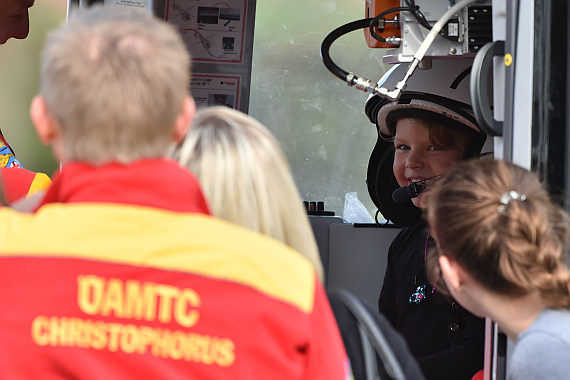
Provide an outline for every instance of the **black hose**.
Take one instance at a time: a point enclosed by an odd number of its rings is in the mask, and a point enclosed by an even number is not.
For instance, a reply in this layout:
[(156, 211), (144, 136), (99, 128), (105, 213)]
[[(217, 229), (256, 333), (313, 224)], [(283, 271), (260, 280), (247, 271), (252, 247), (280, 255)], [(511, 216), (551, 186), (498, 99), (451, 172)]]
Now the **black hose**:
[(373, 18), (367, 18), (348, 23), (337, 28), (328, 34), (323, 41), (321, 45), (321, 59), (329, 71), (342, 80), (351, 85), (349, 78), (348, 80), (349, 73), (338, 66), (333, 62), (330, 56), (330, 48), (334, 41), (340, 37), (352, 31), (368, 27)]

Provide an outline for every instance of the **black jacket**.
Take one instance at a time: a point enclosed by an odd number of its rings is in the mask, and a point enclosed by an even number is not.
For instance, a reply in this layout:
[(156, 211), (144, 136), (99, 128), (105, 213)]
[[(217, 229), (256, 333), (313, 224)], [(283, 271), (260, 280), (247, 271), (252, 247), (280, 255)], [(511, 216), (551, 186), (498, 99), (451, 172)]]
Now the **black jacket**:
[[(478, 318), (461, 307), (458, 303), (436, 291), (432, 292), (432, 284), (428, 283), (425, 272), (426, 239), (428, 248), (434, 244), (433, 239), (427, 239), (427, 227), (423, 222), (403, 229), (394, 240), (390, 246), (385, 277), (378, 304), (380, 311), (404, 337), (412, 353), (417, 358), (426, 379), (453, 380), (471, 379), (474, 374), (483, 368), (484, 348), (484, 319)], [(425, 285), (425, 298), (417, 303), (409, 301), (420, 285)]]

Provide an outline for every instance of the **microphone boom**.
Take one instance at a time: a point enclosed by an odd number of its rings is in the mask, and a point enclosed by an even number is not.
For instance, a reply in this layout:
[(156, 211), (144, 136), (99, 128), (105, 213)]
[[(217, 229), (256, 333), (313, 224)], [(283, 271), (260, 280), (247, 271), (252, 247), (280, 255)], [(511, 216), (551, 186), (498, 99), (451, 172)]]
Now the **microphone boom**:
[(411, 183), (410, 185), (401, 187), (393, 191), (392, 196), (393, 201), (400, 204), (403, 204), (420, 195), (420, 193), (424, 191), (429, 181), (440, 176), (438, 175), (419, 181)]

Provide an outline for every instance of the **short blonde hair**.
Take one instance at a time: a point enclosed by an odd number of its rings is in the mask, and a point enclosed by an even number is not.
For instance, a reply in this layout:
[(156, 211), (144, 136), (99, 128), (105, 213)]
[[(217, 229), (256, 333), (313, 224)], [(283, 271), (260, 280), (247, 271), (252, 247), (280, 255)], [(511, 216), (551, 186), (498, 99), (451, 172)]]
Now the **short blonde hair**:
[(95, 6), (74, 11), (67, 23), (49, 35), (42, 53), (40, 94), (44, 99), (52, 115), (60, 125), (64, 154), (67, 161), (79, 161), (101, 164), (111, 161), (128, 163), (138, 159), (164, 156), (172, 137), (171, 132), (182, 109), (185, 98), (189, 95), (190, 69), (190, 56), (179, 33), (170, 25), (145, 11), (132, 8), (105, 6)]
[(303, 254), (315, 267), (320, 279), (324, 279), (322, 265), (313, 233), (287, 161), (277, 142), (265, 126), (247, 115), (224, 106), (216, 106), (198, 110), (191, 127), (183, 144), (172, 156), (189, 169), (198, 177), (209, 203), (213, 215), (262, 233), (281, 241)]
[(492, 292), (517, 297), (537, 290), (546, 306), (554, 308), (570, 308), (570, 276), (567, 265), (569, 220), (565, 211), (553, 203), (537, 175), (511, 163), (489, 160), (469, 160), (461, 163), (453, 168), (427, 192), (428, 199), (427, 216), (430, 226), (443, 254), (454, 259), (483, 286)]

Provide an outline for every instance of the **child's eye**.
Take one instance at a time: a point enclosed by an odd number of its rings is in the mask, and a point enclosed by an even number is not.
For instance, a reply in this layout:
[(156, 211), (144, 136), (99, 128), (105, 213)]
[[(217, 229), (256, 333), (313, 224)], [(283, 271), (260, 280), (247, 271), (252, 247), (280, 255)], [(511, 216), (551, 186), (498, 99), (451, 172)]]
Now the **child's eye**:
[(410, 149), (409, 146), (408, 146), (404, 144), (397, 144), (395, 147), (396, 150), (408, 150)]
[(429, 147), (429, 150), (432, 151), (438, 151), (442, 150), (442, 149), (436, 146), (433, 146)]

